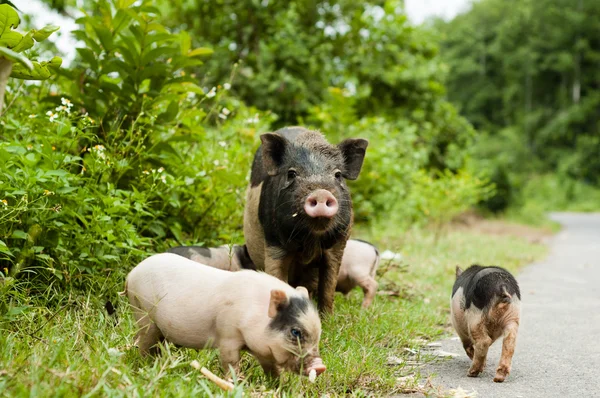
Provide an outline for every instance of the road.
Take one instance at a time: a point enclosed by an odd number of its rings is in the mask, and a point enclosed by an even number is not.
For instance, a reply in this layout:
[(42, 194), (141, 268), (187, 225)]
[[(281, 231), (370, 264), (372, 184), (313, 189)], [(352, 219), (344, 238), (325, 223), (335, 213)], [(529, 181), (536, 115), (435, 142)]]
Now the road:
[(477, 378), (466, 377), (470, 362), (457, 338), (441, 341), (441, 350), (461, 355), (457, 357), (429, 365), (425, 369), (425, 374), (433, 374), (432, 383), (450, 389), (462, 388), (467, 391), (475, 391), (477, 397), (489, 398), (502, 397), (512, 398), (555, 397), (600, 397), (600, 214), (553, 213), (551, 218), (563, 224), (563, 230), (551, 239), (549, 255), (544, 261), (527, 266), (517, 277), (522, 293), (522, 306), (521, 321), (511, 374), (504, 383), (496, 383), (492, 381), (501, 353), (501, 340), (496, 341), (490, 349), (485, 372)]

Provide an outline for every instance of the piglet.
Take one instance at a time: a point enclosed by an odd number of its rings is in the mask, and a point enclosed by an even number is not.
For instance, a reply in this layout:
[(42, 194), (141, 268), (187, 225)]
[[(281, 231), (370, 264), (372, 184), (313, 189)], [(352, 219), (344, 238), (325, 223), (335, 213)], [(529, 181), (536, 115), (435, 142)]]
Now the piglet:
[(451, 302), (451, 313), (452, 323), (463, 344), (464, 348), (472, 363), (467, 376), (476, 377), (485, 369), (487, 353), (489, 346), (500, 337), (504, 335), (500, 362), (493, 380), (497, 382), (503, 382), (510, 372), (512, 358), (514, 353), (520, 318), (520, 301), (521, 297), (518, 284), (514, 277), (506, 270), (500, 267), (485, 267), (474, 264), (463, 272), (458, 266), (456, 270), (456, 280), (453, 287)]
[(240, 350), (246, 349), (257, 358), (265, 372), (276, 375), (282, 370), (319, 374), (327, 370), (319, 355), (319, 344), (321, 332), (321, 323), (315, 307), (309, 299), (307, 290), (303, 287), (293, 288), (281, 281), (266, 274), (253, 271), (228, 272), (200, 264), (173, 253), (164, 253), (151, 256), (140, 263), (127, 276), (125, 291), (131, 305), (139, 330), (135, 338), (141, 354), (156, 353), (156, 344), (164, 339), (180, 346), (197, 349), (218, 348), (223, 368), (228, 372), (230, 365), (234, 371), (239, 370)]
[(360, 286), (364, 293), (364, 298), (362, 304), (362, 308), (368, 308), (371, 304), (375, 296), (378, 284), (375, 280), (375, 274), (380, 262), (380, 256), (376, 247), (365, 241), (352, 239), (347, 241), (343, 255), (337, 283), (336, 290), (345, 294), (357, 286)]

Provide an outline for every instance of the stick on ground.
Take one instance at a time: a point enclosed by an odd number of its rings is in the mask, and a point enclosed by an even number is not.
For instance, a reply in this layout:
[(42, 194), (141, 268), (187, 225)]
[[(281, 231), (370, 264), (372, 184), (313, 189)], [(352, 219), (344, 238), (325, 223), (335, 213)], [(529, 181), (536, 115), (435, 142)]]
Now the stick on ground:
[(201, 368), (200, 369), (201, 373), (207, 378), (214, 383), (224, 391), (231, 391), (234, 389), (234, 385), (222, 379), (211, 372), (207, 368), (203, 367), (200, 368), (200, 364), (196, 361), (192, 361), (191, 366), (197, 369)]

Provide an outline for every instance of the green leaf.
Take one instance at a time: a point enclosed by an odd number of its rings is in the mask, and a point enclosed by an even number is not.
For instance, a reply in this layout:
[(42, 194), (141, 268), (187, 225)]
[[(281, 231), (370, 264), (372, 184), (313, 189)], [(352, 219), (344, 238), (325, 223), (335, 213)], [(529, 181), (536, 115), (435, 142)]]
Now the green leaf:
[(0, 252), (8, 255), (13, 256), (13, 254), (5, 243), (1, 239), (0, 242)]
[(58, 26), (52, 25), (48, 25), (43, 28), (39, 30), (33, 30), (33, 37), (36, 42), (40, 42), (47, 39), (51, 34), (59, 30), (61, 28)]
[[(33, 63), (26, 57), (22, 54), (17, 53), (5, 47), (0, 47), (0, 55), (14, 62), (18, 62), (21, 66), (22, 65), (30, 71), (34, 69)], [(13, 65), (13, 73), (10, 75), (13, 76), (15, 68), (19, 65)]]
[(21, 239), (25, 240), (28, 239), (28, 234), (25, 232), (21, 230), (16, 230), (12, 232), (11, 238), (17, 239)]
[(210, 55), (213, 54), (214, 51), (212, 49), (208, 48), (204, 48), (200, 47), (202, 48), (197, 48), (191, 51), (187, 54), (189, 57), (204, 56)]
[(0, 39), (2, 39), (6, 33), (11, 32), (11, 28), (15, 28), (20, 24), (20, 19), (16, 11), (10, 5), (6, 4), (0, 4)]
[(23, 66), (19, 64), (14, 65), (11, 77), (22, 79), (31, 80), (45, 80), (57, 73), (62, 63), (62, 59), (59, 57), (53, 57), (50, 61), (38, 62), (33, 62), (33, 70), (28, 70)]
[(21, 40), (15, 45), (11, 48), (13, 51), (18, 52), (22, 52), (31, 48), (34, 44), (33, 35), (34, 37), (34, 33), (35, 32), (31, 31), (24, 36), (22, 36)]

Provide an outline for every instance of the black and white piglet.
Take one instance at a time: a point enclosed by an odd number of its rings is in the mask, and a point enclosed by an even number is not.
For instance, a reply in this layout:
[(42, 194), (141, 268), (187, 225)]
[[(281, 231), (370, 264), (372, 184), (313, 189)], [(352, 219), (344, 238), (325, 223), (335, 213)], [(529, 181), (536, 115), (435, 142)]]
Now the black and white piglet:
[(514, 277), (506, 270), (500, 267), (485, 267), (477, 265), (473, 265), (464, 271), (456, 267), (456, 280), (453, 287), (451, 302), (451, 311), (452, 323), (460, 338), (467, 355), (473, 360), (467, 376), (476, 377), (485, 369), (487, 355), (489, 346), (500, 337), (504, 336), (500, 362), (493, 380), (502, 383), (511, 371), (511, 363), (515, 348), (520, 318), (520, 301), (521, 297), (518, 284)]

